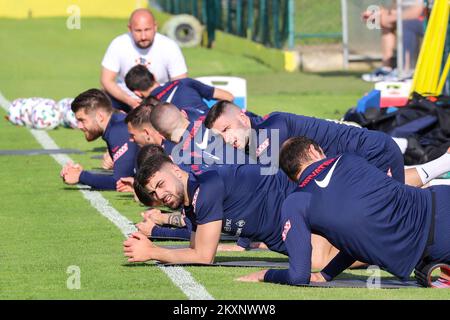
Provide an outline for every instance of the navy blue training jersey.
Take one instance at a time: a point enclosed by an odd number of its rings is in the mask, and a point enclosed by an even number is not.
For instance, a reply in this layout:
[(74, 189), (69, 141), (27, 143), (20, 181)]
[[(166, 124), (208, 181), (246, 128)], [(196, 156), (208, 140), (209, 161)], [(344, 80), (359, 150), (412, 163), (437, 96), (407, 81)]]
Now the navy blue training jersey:
[[(243, 152), (235, 149), (229, 145), (225, 143), (221, 136), (214, 134), (212, 130), (206, 128), (203, 121), (206, 118), (203, 116), (192, 122), (191, 121), (187, 129), (180, 142), (172, 148), (170, 154), (173, 160), (177, 164), (185, 164), (189, 165), (193, 164), (205, 166), (229, 164), (250, 164), (249, 156)], [(256, 164), (255, 160), (252, 164)]]
[(113, 113), (102, 137), (102, 138), (107, 144), (108, 152), (114, 162), (113, 175), (96, 174), (86, 171), (82, 171), (79, 179), (80, 183), (90, 186), (97, 189), (106, 190), (116, 190), (116, 182), (121, 178), (134, 176), (137, 154), (139, 150), (138, 146), (133, 142), (129, 141), (129, 134), (127, 125), (124, 121), (126, 114), (118, 113)]
[(330, 280), (349, 267), (357, 260), (380, 267), (402, 279), (407, 279), (421, 258), (426, 246), (431, 222), (432, 197), (430, 190), (411, 187), (392, 179), (362, 158), (352, 154), (346, 154), (333, 158), (329, 158), (310, 165), (301, 175), (298, 191), (287, 197), (282, 209), (282, 238), (285, 243), (289, 257), (289, 270), (268, 270), (264, 281), (288, 284), (309, 284), (311, 269), (311, 233), (322, 235), (330, 241), (340, 252), (322, 272), (325, 278)]
[(203, 119), (204, 121), (205, 117), (204, 112), (198, 109), (188, 108), (182, 108), (184, 109), (180, 109), (180, 110), (185, 117), (191, 122), (198, 121), (196, 120)]
[[(269, 115), (262, 121), (256, 118), (251, 118), (252, 128), (256, 130), (257, 134), (256, 140), (251, 140), (250, 148), (257, 157), (262, 157), (273, 152), (278, 152), (284, 142), (292, 137), (305, 136), (315, 141), (324, 151), (327, 157), (332, 157), (347, 152), (354, 153), (366, 159), (385, 173), (390, 172), (393, 178), (404, 183), (404, 166), (403, 157), (397, 145), (390, 136), (382, 132), (369, 130), (348, 125), (335, 123), (336, 122), (288, 113), (274, 112)], [(274, 141), (275, 136), (271, 129), (278, 129), (279, 135), (279, 141)], [(272, 146), (278, 142), (278, 148)], [(269, 129), (268, 133), (263, 129)]]
[(150, 94), (165, 102), (170, 102), (181, 109), (190, 108), (201, 110), (205, 115), (209, 109), (203, 99), (212, 100), (215, 88), (204, 84), (199, 81), (189, 78), (176, 80), (171, 81), (153, 90)]
[(280, 236), (281, 220), (281, 206), (286, 197), (297, 188), (296, 183), (291, 182), (282, 171), (275, 175), (261, 175), (261, 167), (257, 165), (230, 165), (217, 167), (201, 173), (190, 173), (188, 181), (188, 194), (191, 205), (185, 208), (186, 215), (192, 222), (194, 232), (198, 225), (220, 220), (222, 221), (222, 231), (229, 234), (244, 237), (263, 242), (272, 250), (282, 253), (287, 253)]

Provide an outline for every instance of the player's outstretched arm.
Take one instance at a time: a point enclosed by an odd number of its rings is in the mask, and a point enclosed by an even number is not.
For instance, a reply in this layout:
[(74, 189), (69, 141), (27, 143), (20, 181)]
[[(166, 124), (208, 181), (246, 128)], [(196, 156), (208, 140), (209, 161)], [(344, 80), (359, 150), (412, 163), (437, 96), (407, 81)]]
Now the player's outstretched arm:
[(273, 269), (260, 271), (238, 279), (240, 281), (261, 281), (282, 284), (294, 285), (307, 284), (311, 281), (311, 257), (312, 253), (311, 236), (311, 232), (306, 221), (305, 215), (308, 209), (310, 197), (309, 193), (293, 193), (284, 201), (282, 209), (282, 217), (284, 224), (283, 232), (280, 236), (285, 243), (289, 258), (289, 269)]
[(116, 78), (118, 73), (110, 70), (104, 67), (102, 69), (101, 77), (100, 81), (102, 86), (105, 91), (118, 100), (134, 108), (138, 106), (141, 101), (130, 96), (119, 87), (116, 82)]
[(330, 281), (345, 270), (351, 266), (357, 261), (353, 257), (341, 251), (340, 251), (338, 255), (321, 271), (321, 274), (326, 281)]
[(121, 192), (134, 193), (133, 182), (134, 184), (134, 177), (121, 177), (116, 183), (116, 191)]
[(188, 77), (188, 73), (184, 73), (176, 76), (171, 76), (170, 79), (171, 81), (183, 79)]
[(147, 237), (140, 233), (133, 234), (129, 239), (124, 242), (124, 253), (128, 258), (128, 262), (142, 262), (150, 260), (156, 260), (165, 263), (203, 263), (208, 264), (213, 262), (218, 244), (220, 239), (222, 221), (214, 221), (198, 226), (193, 236), (194, 241), (191, 240), (191, 248), (183, 249), (169, 249), (158, 247), (151, 242)]
[(232, 102), (234, 99), (234, 95), (229, 92), (225, 90), (217, 88), (214, 89), (213, 97), (214, 99), (219, 100), (224, 100)]

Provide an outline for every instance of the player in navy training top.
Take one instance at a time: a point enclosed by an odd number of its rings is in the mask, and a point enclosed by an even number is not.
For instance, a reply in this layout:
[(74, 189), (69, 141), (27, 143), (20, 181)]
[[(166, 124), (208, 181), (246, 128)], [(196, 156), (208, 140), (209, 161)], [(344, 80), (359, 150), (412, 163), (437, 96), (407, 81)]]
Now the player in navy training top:
[[(423, 189), (404, 185), (390, 178), (366, 160), (356, 155), (347, 153), (326, 159), (319, 146), (309, 139), (301, 137), (290, 139), (282, 148), (280, 161), (283, 169), (291, 178), (298, 179), (299, 189), (284, 201), (282, 209), (283, 232), (282, 237), (289, 255), (289, 269), (260, 272), (260, 276), (265, 276), (263, 281), (295, 285), (310, 283), (310, 278), (314, 281), (329, 281), (346, 269), (357, 259), (378, 266), (403, 280), (408, 279), (414, 269), (424, 258), (433, 262), (450, 262), (450, 186), (441, 186)], [(311, 251), (310, 242), (311, 232), (322, 235), (341, 251), (319, 274), (311, 274)], [(433, 200), (437, 206), (433, 213)], [(435, 227), (432, 222), (433, 216), (436, 222)]]
[(145, 66), (138, 65), (129, 70), (126, 76), (125, 80), (127, 87), (137, 95), (143, 98), (150, 95), (155, 97), (163, 102), (169, 102), (181, 109), (189, 108), (196, 109), (206, 114), (209, 109), (204, 100), (220, 99), (232, 101), (234, 98), (232, 94), (227, 91), (210, 86), (191, 78), (187, 78), (171, 81), (161, 85), (155, 79)]
[[(131, 140), (136, 142), (139, 146), (144, 148), (150, 144), (154, 144), (162, 147), (164, 151), (167, 155), (171, 155), (174, 148), (182, 149), (186, 141), (182, 141), (177, 144), (165, 139), (159, 132), (154, 129), (150, 122), (151, 116), (156, 107), (142, 106), (130, 111), (125, 120), (128, 126)], [(151, 230), (150, 235), (154, 237), (163, 237), (168, 238), (173, 237), (178, 238), (189, 239), (191, 230), (189, 221), (186, 221), (187, 228), (175, 229), (160, 227), (152, 228), (148, 226), (152, 222), (147, 219), (147, 226)], [(173, 157), (173, 160), (187, 171), (192, 171), (205, 170), (206, 167), (203, 164), (203, 158), (197, 158), (197, 154), (188, 152), (187, 154), (189, 158), (183, 164), (183, 158)], [(134, 180), (131, 176), (120, 180), (117, 184), (117, 190), (123, 192), (133, 192), (132, 186)], [(173, 106), (178, 115), (190, 123), (188, 120), (197, 118), (189, 115), (198, 112), (192, 109), (179, 111), (176, 107)], [(247, 239), (239, 239), (237, 244), (243, 248), (250, 247), (250, 241)], [(196, 129), (202, 121), (194, 121), (191, 125), (197, 124)], [(192, 144), (197, 140), (193, 139)], [(167, 117), (166, 121), (171, 121)]]
[[(250, 162), (248, 155), (241, 151), (233, 148), (225, 143), (221, 137), (205, 127), (203, 121), (205, 117), (200, 117), (195, 121), (191, 121), (183, 115), (183, 111), (178, 110), (173, 104), (165, 103), (152, 108), (151, 118), (151, 122), (153, 126), (161, 135), (175, 143), (176, 145), (172, 150), (171, 156), (175, 163), (211, 165), (236, 164), (242, 164)], [(258, 163), (254, 159), (253, 164)]]
[(327, 156), (331, 157), (346, 152), (354, 153), (364, 158), (400, 182), (420, 187), (450, 170), (450, 151), (437, 159), (413, 168), (404, 169), (403, 156), (396, 142), (389, 136), (382, 132), (369, 130), (345, 124), (337, 123), (333, 121), (302, 116), (288, 113), (274, 112), (262, 119), (249, 117), (236, 106), (226, 101), (221, 101), (211, 108), (205, 121), (206, 128), (213, 128), (215, 132), (221, 134), (226, 142), (237, 148), (245, 149), (252, 156), (258, 158), (259, 163), (277, 167), (278, 151), (280, 145), (290, 137), (305, 136), (315, 140), (322, 148)]
[(285, 174), (280, 171), (275, 175), (261, 175), (259, 165), (230, 165), (217, 167), (201, 173), (189, 173), (182, 170), (177, 166), (166, 156), (160, 155), (151, 159), (148, 164), (140, 168), (136, 177), (137, 182), (148, 191), (148, 195), (160, 201), (165, 205), (172, 208), (184, 207), (186, 215), (193, 223), (193, 239), (195, 243), (195, 249), (173, 250), (153, 247), (149, 239), (144, 239), (138, 234), (134, 234), (125, 244), (125, 254), (130, 257), (130, 261), (143, 261), (153, 259), (164, 262), (183, 263), (211, 263), (214, 258), (221, 231), (234, 235), (245, 237), (264, 242), (271, 250), (286, 253), (285, 247), (280, 237), (280, 213), (281, 205), (287, 195), (297, 188), (296, 184), (288, 180)]
[[(238, 107), (226, 101), (222, 101), (216, 104), (209, 112), (205, 121), (206, 126), (222, 136), (226, 142), (239, 149), (245, 149), (251, 156), (256, 157), (262, 162), (269, 161), (276, 161), (280, 146), (290, 137), (301, 136), (306, 136), (316, 141), (322, 148), (327, 156), (333, 156), (345, 152), (353, 152), (365, 158), (383, 171), (391, 173), (392, 177), (401, 182), (405, 180), (403, 157), (398, 147), (391, 137), (384, 133), (355, 127), (321, 119), (279, 112), (275, 112), (261, 119), (251, 118), (242, 113)], [(278, 162), (272, 165), (278, 166)]]
[[(282, 226), (279, 222), (282, 203), (288, 194), (296, 190), (297, 185), (289, 180), (281, 170), (275, 175), (261, 175), (259, 165), (231, 165), (211, 167), (205, 172), (187, 172), (174, 165), (169, 157), (163, 155), (159, 155), (150, 159), (138, 172), (135, 184), (135, 188), (140, 190), (140, 198), (144, 193), (144, 199), (153, 198), (172, 208), (183, 207), (185, 214), (191, 221), (193, 225), (191, 244), (195, 243), (195, 250), (171, 250), (160, 248), (155, 248), (150, 241), (139, 234), (134, 234), (124, 245), (124, 250), (131, 262), (144, 261), (151, 259), (175, 263), (209, 263), (213, 261), (221, 231), (234, 235), (262, 242), (271, 250), (285, 254), (287, 253), (281, 238), (281, 230)], [(336, 254), (336, 250), (322, 237), (315, 236), (311, 241), (314, 247), (314, 257), (311, 264), (316, 268), (321, 268), (329, 262)]]
[(78, 126), (84, 133), (87, 141), (93, 141), (100, 137), (106, 141), (109, 154), (114, 162), (113, 175), (96, 174), (86, 171), (79, 165), (67, 164), (60, 173), (65, 183), (70, 184), (74, 184), (81, 183), (97, 189), (110, 190), (116, 190), (116, 183), (120, 178), (134, 175), (135, 160), (138, 150), (138, 146), (134, 143), (129, 141), (129, 137), (127, 126), (124, 121), (125, 115), (123, 114), (114, 112), (109, 99), (102, 90), (92, 89), (83, 93), (76, 97), (72, 104), (72, 109), (78, 121)]

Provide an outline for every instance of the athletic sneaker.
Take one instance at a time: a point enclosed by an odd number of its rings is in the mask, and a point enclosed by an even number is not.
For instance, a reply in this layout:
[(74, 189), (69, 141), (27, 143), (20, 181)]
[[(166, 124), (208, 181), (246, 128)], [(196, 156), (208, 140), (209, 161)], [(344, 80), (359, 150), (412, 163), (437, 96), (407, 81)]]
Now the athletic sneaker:
[(367, 82), (391, 81), (397, 81), (398, 77), (397, 70), (389, 67), (382, 67), (375, 70), (371, 73), (367, 73), (362, 75), (362, 79)]

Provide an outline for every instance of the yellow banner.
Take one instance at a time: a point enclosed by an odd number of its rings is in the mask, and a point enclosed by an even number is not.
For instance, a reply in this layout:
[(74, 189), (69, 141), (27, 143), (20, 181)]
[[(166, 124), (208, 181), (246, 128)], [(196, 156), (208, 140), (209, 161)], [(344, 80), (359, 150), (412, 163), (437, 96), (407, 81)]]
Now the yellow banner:
[(0, 17), (17, 18), (42, 17), (68, 16), (75, 15), (90, 17), (99, 17), (124, 18), (128, 17), (132, 11), (138, 8), (148, 7), (148, 0), (0, 0)]

